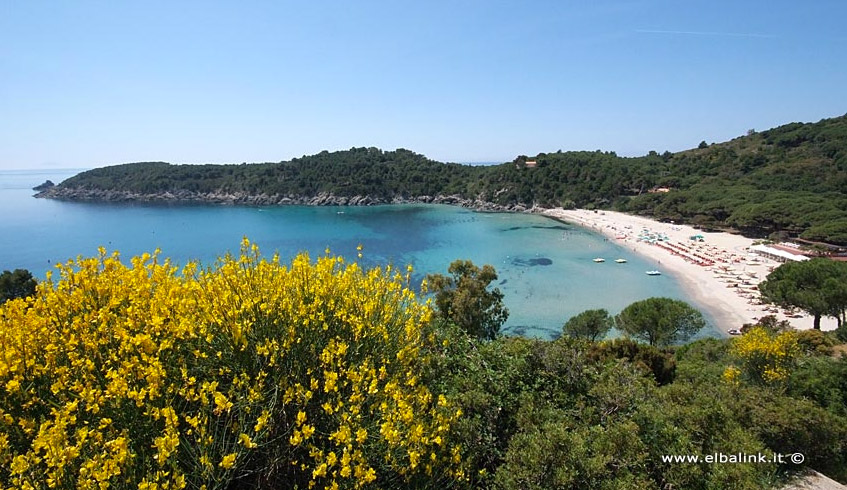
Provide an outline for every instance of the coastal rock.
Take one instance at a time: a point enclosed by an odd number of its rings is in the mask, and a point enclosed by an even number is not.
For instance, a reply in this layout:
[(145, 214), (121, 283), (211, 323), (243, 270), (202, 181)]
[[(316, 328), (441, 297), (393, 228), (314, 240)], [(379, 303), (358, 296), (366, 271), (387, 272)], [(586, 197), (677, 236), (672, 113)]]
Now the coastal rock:
[(46, 180), (45, 182), (32, 188), (32, 190), (38, 191), (42, 191), (46, 190), (55, 186), (55, 184), (50, 180)]
[[(56, 186), (50, 186), (37, 193), (34, 197), (73, 201), (100, 202), (139, 202), (196, 203), (263, 206), (282, 205), (333, 206), (368, 206), (384, 204), (403, 204), (420, 203), (454, 205), (485, 212), (526, 212), (528, 208), (522, 205), (502, 205), (486, 201), (480, 198), (470, 199), (455, 194), (449, 195), (426, 195), (409, 197), (396, 195), (388, 198), (365, 195), (341, 196), (324, 192), (309, 196), (297, 195), (285, 195), (251, 194), (244, 192), (233, 192), (219, 191), (204, 193), (196, 192), (183, 189), (153, 193), (141, 193), (132, 191)], [(537, 212), (541, 209), (533, 205), (532, 212)]]

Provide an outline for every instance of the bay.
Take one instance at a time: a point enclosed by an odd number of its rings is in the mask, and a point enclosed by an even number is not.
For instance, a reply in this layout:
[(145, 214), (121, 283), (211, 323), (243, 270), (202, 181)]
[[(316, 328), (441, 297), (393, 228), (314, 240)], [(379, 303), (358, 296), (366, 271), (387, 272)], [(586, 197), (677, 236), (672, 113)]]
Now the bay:
[[(454, 259), (468, 259), (477, 264), (493, 264), (499, 276), (496, 286), (503, 292), (510, 314), (503, 333), (553, 339), (560, 333), (562, 324), (570, 317), (586, 309), (604, 308), (615, 314), (634, 301), (658, 295), (690, 301), (675, 278), (669, 275), (651, 277), (643, 273), (656, 265), (592, 231), (536, 215), (500, 213), (483, 213), (445, 205), (397, 205), (366, 207), (264, 207), (201, 205), (174, 205), (65, 202), (33, 198), (31, 188), (49, 179), (56, 183), (77, 173), (81, 169), (0, 171), (0, 269), (27, 268), (40, 278), (57, 263), (78, 256), (95, 256), (98, 246), (120, 251), (123, 259), (157, 249), (180, 265), (192, 259), (209, 265), (226, 252), (237, 253), (242, 237), (248, 237), (268, 256), (277, 251), (286, 260), (303, 251), (316, 258), (328, 248), (334, 253), (355, 260), (357, 245), (363, 245), (363, 257), (358, 261), (365, 267), (390, 263), (403, 269), (410, 263), (414, 268), (413, 283), (418, 284), (427, 273), (444, 273)], [(698, 336), (720, 336), (712, 326)], [(605, 257), (606, 263), (593, 263), (593, 257)], [(613, 262), (617, 258), (627, 259), (626, 265)], [(703, 305), (693, 304), (707, 314)]]

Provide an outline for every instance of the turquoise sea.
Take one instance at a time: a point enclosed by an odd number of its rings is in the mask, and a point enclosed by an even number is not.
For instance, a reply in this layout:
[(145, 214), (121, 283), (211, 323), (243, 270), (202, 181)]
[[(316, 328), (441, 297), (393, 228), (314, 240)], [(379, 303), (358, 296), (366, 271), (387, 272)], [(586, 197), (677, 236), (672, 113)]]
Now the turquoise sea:
[[(563, 323), (570, 317), (586, 309), (603, 308), (615, 313), (634, 301), (658, 295), (688, 300), (677, 281), (670, 275), (651, 277), (643, 273), (656, 265), (592, 231), (531, 214), (481, 213), (456, 207), (437, 205), (399, 205), (368, 207), (263, 207), (200, 205), (95, 204), (63, 202), (34, 198), (31, 188), (50, 178), (55, 184), (81, 170), (0, 171), (0, 269), (27, 268), (39, 277), (56, 264), (78, 255), (93, 256), (100, 245), (121, 252), (123, 258), (160, 248), (163, 254), (180, 263), (196, 258), (208, 264), (227, 251), (237, 252), (242, 236), (248, 236), (267, 256), (277, 251), (286, 259), (304, 250), (316, 257), (329, 247), (333, 253), (355, 258), (357, 244), (363, 244), (363, 266), (390, 263), (403, 267), (413, 264), (417, 282), (427, 273), (442, 272), (457, 258), (469, 259), (478, 264), (493, 264), (499, 276), (497, 286), (503, 291), (510, 314), (504, 333), (549, 338), (559, 335)], [(593, 257), (605, 257), (606, 263), (594, 264)], [(711, 328), (700, 335), (720, 335)], [(615, 258), (626, 258), (627, 264), (615, 264)]]

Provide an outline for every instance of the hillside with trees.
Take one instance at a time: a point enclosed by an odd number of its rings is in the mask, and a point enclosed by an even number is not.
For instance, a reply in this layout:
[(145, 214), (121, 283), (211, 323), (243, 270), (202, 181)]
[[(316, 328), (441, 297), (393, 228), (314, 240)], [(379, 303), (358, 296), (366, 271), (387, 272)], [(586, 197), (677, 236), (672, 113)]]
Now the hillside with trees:
[(843, 116), (810, 124), (793, 123), (759, 133), (754, 132), (725, 143), (678, 153), (669, 157), (663, 175), (655, 185), (672, 188), (672, 192), (634, 196), (620, 204), (620, 209), (665, 219), (680, 219), (705, 226), (733, 228), (750, 235), (760, 236), (775, 232), (783, 232), (809, 239), (843, 244), (847, 242), (847, 118)]
[(470, 180), (473, 168), (461, 165), (436, 162), (407, 150), (384, 151), (374, 148), (354, 148), (349, 150), (331, 153), (327, 151), (285, 162), (256, 164), (226, 165), (173, 165), (163, 162), (146, 162), (118, 165), (90, 170), (68, 179), (59, 185), (59, 189), (77, 188), (93, 190), (118, 190), (146, 194), (185, 191), (200, 193), (245, 193), (251, 195), (305, 196), (310, 197), (323, 193), (347, 197), (367, 195), (377, 199), (389, 199), (397, 196), (408, 197), (446, 193), (466, 194), (463, 186)]
[(277, 163), (229, 165), (172, 165), (161, 162), (136, 163), (100, 168), (81, 173), (38, 195), (69, 199), (114, 199), (110, 191), (121, 191), (120, 199), (163, 200), (203, 200), (213, 194), (237, 195), (233, 202), (250, 203), (249, 196), (263, 196), (262, 204), (300, 202), (321, 195), (346, 199), (318, 201), (322, 204), (348, 203), (347, 198), (366, 196), (365, 204), (418, 200), (448, 195), (475, 203), (487, 203), (509, 209), (562, 206), (612, 209), (711, 228), (735, 231), (761, 238), (775, 233), (843, 245), (847, 243), (847, 115), (814, 123), (793, 123), (761, 132), (749, 131), (747, 135), (719, 144), (701, 144), (696, 148), (676, 153), (653, 153), (640, 157), (621, 157), (612, 152), (559, 152), (517, 157), (514, 161), (492, 166), (472, 166), (434, 161), (408, 150), (385, 151), (374, 148), (355, 148), (345, 151), (327, 152)]

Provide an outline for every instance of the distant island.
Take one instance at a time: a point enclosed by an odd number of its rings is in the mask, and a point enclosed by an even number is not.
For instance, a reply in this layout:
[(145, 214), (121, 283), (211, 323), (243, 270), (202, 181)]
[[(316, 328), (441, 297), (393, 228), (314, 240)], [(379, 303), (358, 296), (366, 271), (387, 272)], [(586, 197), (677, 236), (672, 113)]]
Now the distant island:
[(285, 162), (231, 165), (173, 165), (163, 162), (132, 163), (89, 170), (41, 191), (35, 197), (82, 201), (197, 202), (258, 205), (366, 205), (415, 202), (455, 204), (490, 211), (522, 211), (535, 208), (567, 208), (609, 209), (648, 216), (661, 220), (688, 223), (702, 228), (732, 231), (755, 237), (778, 235), (847, 246), (847, 115), (814, 123), (793, 123), (715, 144), (702, 143), (696, 148), (675, 153), (652, 151), (643, 157), (620, 157), (613, 152), (563, 151), (518, 157), (511, 162), (489, 166), (472, 166), (438, 162), (408, 150), (385, 151), (375, 148), (357, 148), (335, 152), (326, 151)]

